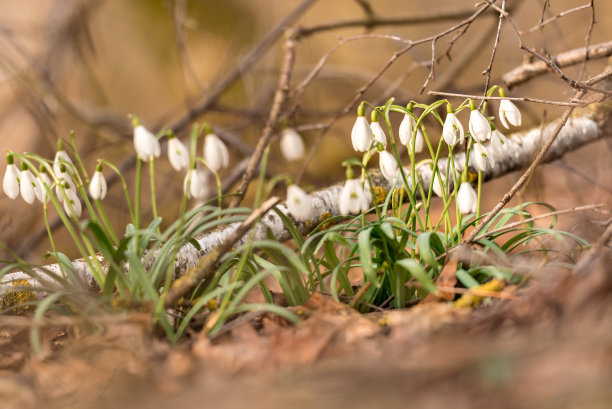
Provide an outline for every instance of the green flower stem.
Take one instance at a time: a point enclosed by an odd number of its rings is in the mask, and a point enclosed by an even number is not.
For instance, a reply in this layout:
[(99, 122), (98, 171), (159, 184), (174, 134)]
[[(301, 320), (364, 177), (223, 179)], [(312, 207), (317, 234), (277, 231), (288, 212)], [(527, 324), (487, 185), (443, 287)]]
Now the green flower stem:
[[(457, 176), (456, 166), (454, 159), (454, 150), (452, 147), (449, 152), (449, 158), (453, 175), (454, 186), (453, 187), (453, 191), (449, 199), (449, 203), (452, 198), (455, 198), (455, 203), (456, 200), (458, 189), (461, 182), (461, 178)], [(456, 213), (457, 227), (457, 236), (456, 243), (459, 243), (461, 240), (461, 231), (462, 215), (459, 211), (457, 203), (455, 209)]]
[[(152, 207), (153, 219), (156, 219), (158, 216), (155, 187), (155, 179), (154, 164), (154, 160), (152, 157), (149, 163), (150, 188), (151, 194), (151, 201)], [(159, 226), (158, 225), (157, 231), (160, 235), (161, 233)]]
[(103, 159), (100, 159), (100, 162), (111, 168), (118, 176), (120, 179), (124, 193), (126, 199), (131, 220), (134, 221), (135, 217), (133, 209), (131, 202), (127, 184), (121, 172), (113, 163)]
[(94, 200), (94, 204), (101, 220), (107, 232), (111, 237), (111, 239), (114, 245), (118, 245), (119, 241), (118, 237), (101, 205), (100, 200)]
[[(483, 175), (481, 170), (479, 170), (478, 173), (478, 177), (477, 196), (478, 196), (477, 205), (476, 219), (480, 218), (481, 208), (481, 203), (482, 183)], [(475, 225), (478, 225), (479, 221), (476, 221)]]
[(140, 207), (141, 199), (141, 189), (142, 167), (142, 160), (139, 158), (137, 158), (136, 169), (135, 191), (134, 196), (134, 217), (132, 221), (134, 225), (136, 230), (139, 230), (140, 226), (140, 219), (141, 211)]
[[(412, 230), (416, 230), (416, 225), (417, 221), (422, 231), (424, 228), (424, 224), (418, 213), (414, 194), (409, 187), (403, 167), (401, 165), (401, 161), (394, 138), (391, 124), (387, 115), (383, 116), (385, 123), (390, 135), (390, 139), (393, 152), (398, 164), (400, 164), (399, 168), (409, 200), (412, 209), (416, 216), (413, 222)], [(414, 171), (414, 152), (410, 153), (410, 148), (409, 153), (411, 157), (412, 169), (411, 171), (412, 175), (412, 187), (416, 186)], [(406, 112), (404, 107), (399, 107), (403, 109), (399, 112)]]

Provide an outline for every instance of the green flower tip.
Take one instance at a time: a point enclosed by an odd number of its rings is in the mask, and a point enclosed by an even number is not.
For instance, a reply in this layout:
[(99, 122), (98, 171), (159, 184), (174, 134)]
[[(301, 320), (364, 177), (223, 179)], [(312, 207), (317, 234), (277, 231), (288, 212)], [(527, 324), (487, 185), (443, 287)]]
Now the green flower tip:
[(102, 172), (103, 168), (103, 166), (101, 162), (98, 162), (97, 166), (96, 167), (96, 172)]
[(361, 103), (358, 108), (357, 113), (358, 116), (361, 117), (365, 116), (365, 107), (363, 103)]
[(378, 120), (378, 112), (375, 108), (371, 113), (371, 122), (377, 122)]
[(413, 102), (411, 101), (406, 107), (406, 109), (410, 112), (414, 111), (413, 110)]
[(166, 132), (167, 137), (169, 140), (175, 138), (176, 136), (173, 130), (172, 129), (168, 129)]
[(454, 113), (454, 110), (451, 104), (449, 103), (447, 103), (447, 113)]
[(470, 100), (469, 104), (470, 106), (470, 110), (473, 111), (477, 109), (477, 108), (473, 100)]
[(63, 148), (64, 143), (62, 139), (60, 137), (57, 142), (57, 151), (61, 151), (64, 150), (64, 146)]
[(461, 183), (466, 182), (468, 182), (468, 177), (467, 172), (462, 172), (461, 177)]
[(24, 171), (28, 169), (28, 166), (26, 162), (22, 161), (21, 164), (21, 170)]
[(351, 166), (349, 165), (347, 165), (346, 172), (346, 178), (347, 180), (352, 179), (354, 178), (354, 174)]
[(134, 128), (141, 125), (141, 123), (137, 116), (130, 114), (129, 113), (128, 117), (131, 118), (132, 122)]
[(46, 167), (42, 164), (40, 164), (39, 168), (39, 172), (42, 173), (46, 173), (47, 171)]
[(65, 173), (66, 171), (66, 165), (64, 164), (60, 164), (60, 173)]
[(214, 133), (213, 132), (212, 128), (209, 123), (204, 123), (203, 125), (204, 131), (206, 135)]
[(499, 96), (503, 98), (506, 97), (506, 94), (503, 88), (500, 87), (498, 90), (498, 92)]
[(7, 162), (7, 166), (8, 165), (14, 164), (14, 158), (12, 153), (8, 152), (7, 153), (6, 158)]

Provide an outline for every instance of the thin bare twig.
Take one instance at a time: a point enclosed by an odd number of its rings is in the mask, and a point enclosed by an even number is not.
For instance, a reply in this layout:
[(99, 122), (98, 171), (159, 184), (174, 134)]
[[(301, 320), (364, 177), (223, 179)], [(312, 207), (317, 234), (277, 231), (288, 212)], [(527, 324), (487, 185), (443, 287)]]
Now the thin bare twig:
[[(499, 20), (495, 40), (489, 63), (485, 71), (481, 74), (486, 75), (486, 79), (485, 84), (483, 95), (487, 95), (486, 94), (489, 88), (492, 69), (497, 49), (498, 48), (504, 14), (500, 12), (499, 16)], [(501, 9), (505, 11), (506, 2), (507, 1), (503, 0), (502, 3)]]
[(575, 12), (591, 7), (591, 4), (584, 4), (586, 5), (579, 6), (562, 12), (546, 20), (541, 19), (539, 23), (529, 29), (520, 31), (520, 34), (523, 35), (529, 34), (541, 29), (543, 26), (547, 25), (560, 18), (568, 15)]
[(268, 119), (256, 147), (254, 152), (244, 173), (240, 184), (229, 206), (233, 208), (239, 205), (243, 198), (254, 174), (259, 164), (264, 151), (269, 144), (272, 135), (281, 113), (282, 108), (286, 101), (288, 96), (290, 80), (295, 60), (295, 43), (292, 32), (288, 30), (285, 43), (285, 56), (278, 85)]
[(504, 100), (518, 101), (529, 102), (553, 105), (558, 106), (573, 106), (571, 107), (584, 106), (588, 105), (592, 102), (566, 102), (540, 99), (528, 97), (507, 97), (485, 96), (445, 92), (435, 91), (429, 91), (428, 94), (433, 95), (445, 96), (449, 97), (470, 98), (476, 100)]
[(606, 205), (602, 204), (594, 204), (592, 205), (587, 205), (566, 209), (549, 212), (512, 223), (510, 223), (500, 228), (488, 231), (474, 238), (474, 241), (476, 241), (492, 236), (492, 235), (509, 231), (517, 227), (523, 226), (527, 223), (542, 219), (565, 214), (576, 213), (584, 211), (588, 211), (601, 209)]

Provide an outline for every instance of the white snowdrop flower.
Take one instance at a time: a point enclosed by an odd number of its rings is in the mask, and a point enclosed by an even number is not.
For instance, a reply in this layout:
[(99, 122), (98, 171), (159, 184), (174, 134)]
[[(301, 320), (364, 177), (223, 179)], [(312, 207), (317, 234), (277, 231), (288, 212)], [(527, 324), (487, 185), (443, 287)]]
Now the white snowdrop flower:
[(443, 126), (443, 137), (445, 142), (450, 146), (454, 146), (458, 142), (461, 144), (463, 144), (465, 136), (464, 135), (464, 130), (461, 123), (453, 112), (448, 112)]
[(434, 176), (433, 183), (433, 191), (436, 196), (441, 197), (443, 196), (443, 186), (445, 183), (445, 178), (443, 175), (439, 175), (442, 177), (439, 177), (437, 171)]
[(73, 164), (73, 163), (68, 155), (65, 150), (61, 149), (63, 144), (61, 140), (57, 143), (59, 148), (55, 155), (53, 163), (53, 170), (56, 175), (59, 175), (60, 171), (60, 166), (63, 164), (68, 167)]
[(351, 139), (354, 150), (358, 152), (365, 152), (369, 150), (372, 144), (374, 137), (371, 129), (369, 125), (367, 120), (364, 115), (364, 109), (361, 104), (358, 110), (358, 115), (354, 124), (352, 128), (351, 135)]
[(64, 209), (68, 215), (72, 215), (78, 218), (81, 216), (82, 210), (82, 205), (75, 191), (68, 186), (64, 185), (64, 193), (66, 197), (63, 203)]
[(26, 203), (31, 204), (35, 201), (36, 197), (36, 190), (38, 189), (38, 185), (36, 179), (31, 171), (26, 164), (22, 161), (22, 170), (20, 174), (19, 182), (20, 192), (22, 197)]
[(287, 187), (287, 201), (286, 199), (287, 206), (291, 214), (297, 221), (304, 221), (310, 219), (312, 212), (312, 208), (311, 197), (303, 190), (298, 185), (293, 184)]
[(201, 199), (206, 198), (209, 194), (208, 177), (208, 173), (202, 169), (196, 168), (188, 171), (184, 180), (184, 184), (183, 186), (185, 195), (189, 198)]
[(394, 180), (397, 174), (398, 170), (398, 163), (394, 155), (387, 151), (379, 151), (379, 163), (380, 169), (382, 174), (387, 180), (392, 181)]
[(416, 121), (411, 114), (405, 114), (403, 119), (400, 125), (398, 135), (401, 143), (407, 147), (410, 151), (412, 149), (413, 137), (416, 128), (415, 152), (420, 152), (423, 150), (424, 142), (424, 138), (421, 129), (417, 125)]
[(52, 186), (52, 182), (48, 174), (45, 166), (41, 166), (36, 181), (38, 187), (35, 191), (37, 200), (38, 200), (42, 203), (48, 202), (49, 196), (48, 189)]
[(93, 175), (89, 185), (89, 192), (92, 198), (98, 200), (103, 200), (107, 193), (107, 183), (104, 176), (102, 172), (102, 165), (99, 163)]
[(476, 141), (483, 142), (490, 139), (491, 133), (491, 127), (488, 120), (477, 109), (473, 109), (470, 114), (469, 129), (472, 136)]
[(499, 112), (499, 118), (503, 126), (507, 129), (509, 129), (508, 123), (514, 126), (521, 126), (521, 114), (519, 110), (514, 103), (509, 100), (504, 100), (500, 101)]
[(20, 171), (14, 163), (13, 155), (9, 153), (7, 156), (7, 165), (5, 173), (3, 179), (3, 189), (6, 195), (11, 199), (15, 199), (19, 196), (20, 188)]
[(476, 192), (472, 186), (469, 182), (463, 182), (460, 186), (457, 195), (457, 205), (460, 213), (465, 214), (474, 213), (477, 211), (477, 207), (478, 197)]
[(147, 162), (154, 158), (160, 157), (161, 151), (160, 143), (153, 133), (146, 129), (140, 122), (136, 116), (132, 117), (134, 129), (133, 143), (137, 155), (142, 161)]
[(285, 128), (282, 132), (280, 142), (280, 148), (282, 156), (288, 161), (293, 161), (301, 159), (304, 155), (305, 150), (304, 143), (299, 133), (293, 128)]
[(180, 141), (174, 134), (171, 130), (168, 134), (168, 158), (171, 165), (176, 171), (180, 171), (189, 167), (189, 152), (185, 144)]
[(508, 139), (498, 130), (494, 129), (492, 132), (491, 140), (489, 146), (489, 150), (501, 156), (502, 155), (510, 156), (513, 152), (510, 152), (510, 144)]
[(494, 168), (495, 163), (492, 156), (484, 145), (480, 143), (474, 143), (473, 148), (473, 157), (477, 165), (477, 168), (484, 172), (487, 168), (487, 160), (492, 168)]
[(60, 172), (55, 176), (58, 178), (58, 182), (56, 185), (56, 195), (59, 201), (62, 202), (64, 201), (64, 194), (62, 193), (66, 190), (71, 190), (76, 197), (76, 187), (71, 177), (66, 171), (65, 165), (62, 164), (60, 167)]
[(365, 193), (360, 180), (356, 179), (348, 179), (345, 183), (340, 195), (339, 202), (339, 210), (341, 215), (357, 214), (368, 210), (371, 202), (371, 196)]
[(386, 135), (382, 127), (378, 121), (375, 121), (370, 124), (370, 128), (372, 132), (374, 140), (379, 143), (383, 145), (383, 147), (386, 147), (387, 142), (386, 137)]
[(229, 153), (227, 147), (217, 135), (213, 133), (208, 133), (205, 138), (204, 149), (204, 159), (209, 166), (216, 171), (227, 168), (229, 164)]

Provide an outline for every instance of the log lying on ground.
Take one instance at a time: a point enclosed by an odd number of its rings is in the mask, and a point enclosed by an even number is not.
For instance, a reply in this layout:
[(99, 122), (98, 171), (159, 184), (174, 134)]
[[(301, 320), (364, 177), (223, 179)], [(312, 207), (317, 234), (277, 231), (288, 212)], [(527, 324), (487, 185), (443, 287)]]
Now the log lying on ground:
[[(588, 143), (612, 135), (612, 108), (609, 103), (590, 107), (575, 114), (564, 127), (546, 157), (546, 161), (551, 161), (570, 151), (583, 146)], [(543, 127), (538, 127), (525, 132), (519, 132), (509, 136), (514, 145), (514, 155), (491, 153), (495, 163), (494, 168), (488, 167), (484, 173), (486, 180), (496, 178), (525, 167), (530, 163), (542, 142), (546, 140), (556, 126), (557, 120)], [(42, 297), (51, 289), (58, 288), (58, 281), (53, 279), (49, 272), (63, 278), (63, 274), (58, 264), (51, 264), (43, 267), (45, 271), (37, 269), (29, 273), (19, 271), (7, 274), (0, 278), (0, 306), (14, 305), (22, 301), (24, 291), (16, 292), (16, 288), (31, 287), (30, 296)], [(199, 260), (220, 244), (237, 229), (240, 223), (233, 223), (214, 231), (201, 234), (195, 238), (200, 246), (199, 250), (189, 242), (180, 248), (175, 259), (175, 276), (179, 277)], [(306, 222), (295, 222), (301, 233), (306, 234), (321, 222), (331, 217), (339, 215), (338, 206), (342, 183), (312, 193), (312, 219)], [(268, 229), (278, 241), (286, 241), (291, 237), (277, 212), (271, 210), (262, 217), (260, 223), (254, 227), (254, 240), (266, 239)], [(91, 289), (98, 288), (88, 264), (82, 259), (72, 261), (75, 276), (79, 284)], [(393, 186), (375, 170), (371, 173), (373, 189), (381, 193), (388, 192)], [(427, 193), (431, 179), (432, 171), (429, 166), (422, 166), (417, 170)], [(457, 170), (464, 170), (465, 154), (455, 154), (455, 165)], [(284, 204), (279, 204), (277, 209), (292, 218), (290, 212)], [(443, 173), (448, 162), (446, 157), (439, 161), (440, 168)], [(250, 234), (248, 232), (234, 245), (238, 246), (246, 241)], [(102, 267), (108, 265), (102, 257), (97, 256)]]

